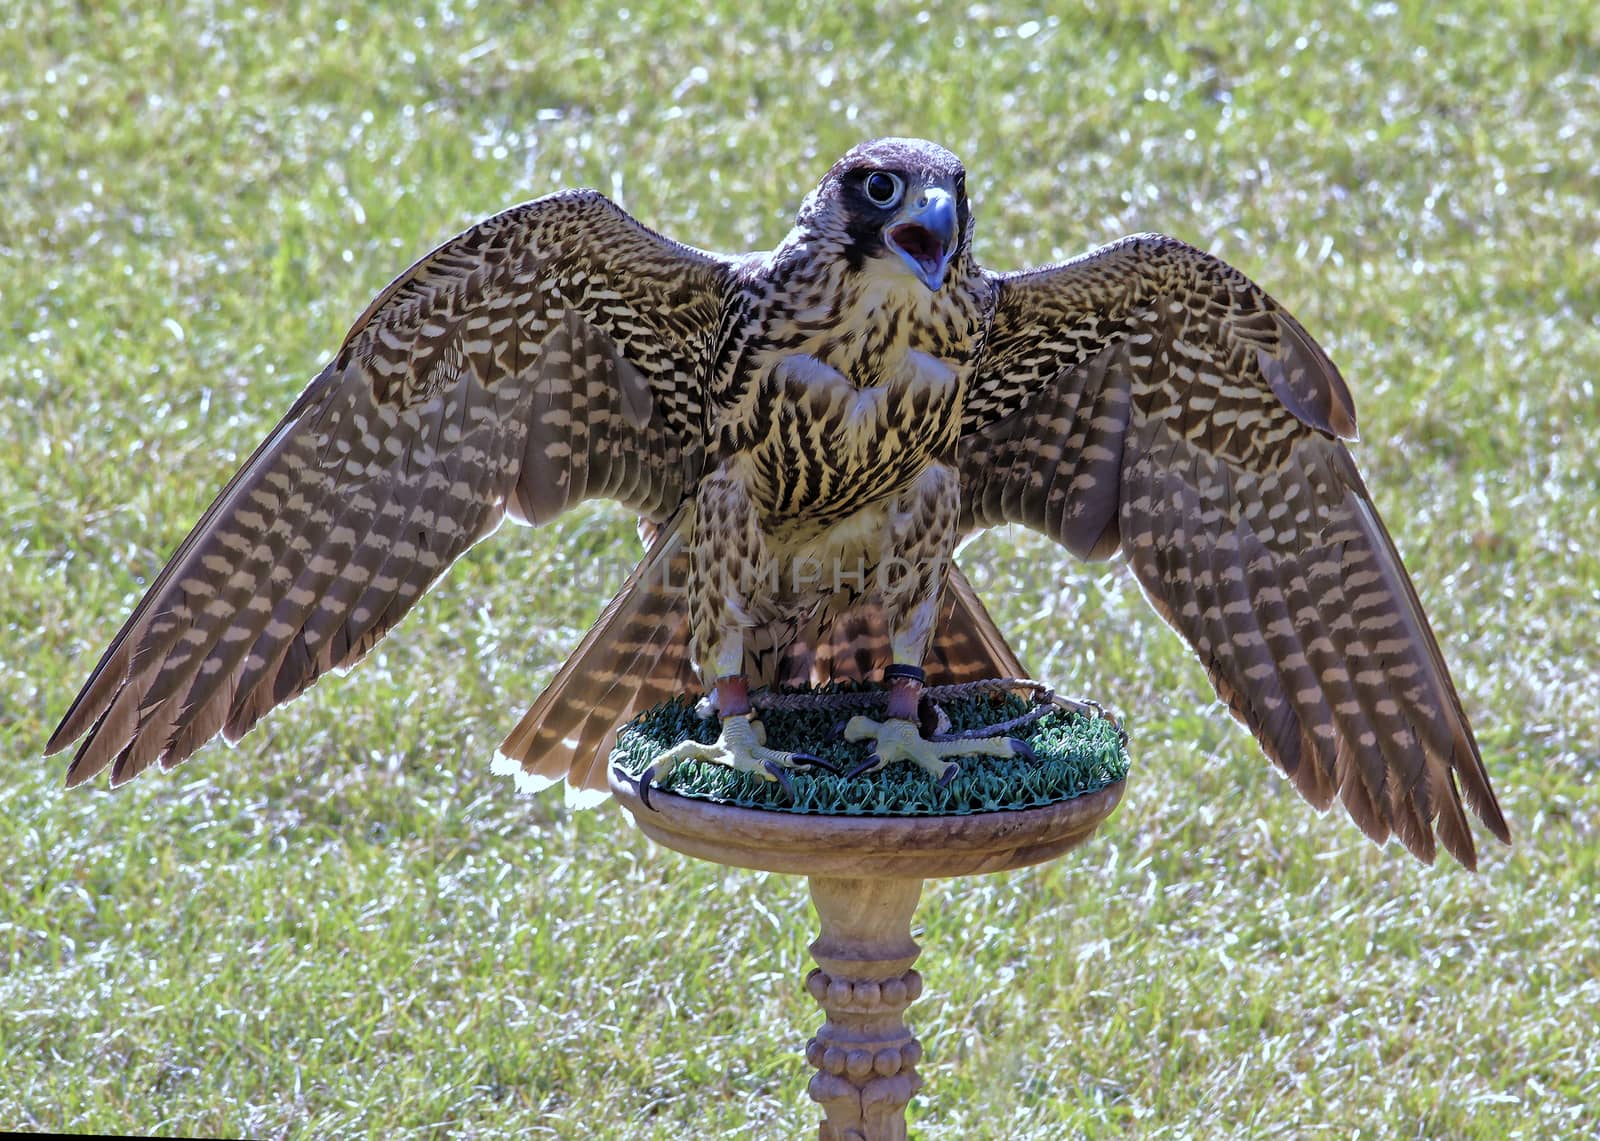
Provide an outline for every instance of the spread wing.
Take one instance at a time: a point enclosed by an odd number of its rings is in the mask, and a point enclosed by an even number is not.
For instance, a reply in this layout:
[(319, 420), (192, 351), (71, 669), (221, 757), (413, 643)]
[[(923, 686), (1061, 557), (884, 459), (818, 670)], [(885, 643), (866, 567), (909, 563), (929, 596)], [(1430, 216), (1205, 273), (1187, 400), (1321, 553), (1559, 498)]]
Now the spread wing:
[(115, 785), (157, 761), (170, 769), (220, 731), (232, 740), (329, 669), (349, 667), (361, 658), (453, 561), (510, 515), (541, 524), (580, 500), (605, 496), (653, 519), (669, 515), (698, 476), (703, 455), (700, 392), (728, 278), (728, 261), (668, 241), (646, 229), (596, 192), (566, 192), (508, 209), (441, 245), (390, 284), (354, 325), (338, 352), (204, 514), (115, 638), (50, 740), (51, 753), (87, 734), (68, 772), (68, 784), (80, 784), (110, 764)]
[(1120, 548), (1156, 609), (1198, 652), (1219, 695), (1310, 802), (1324, 809), (1337, 794), (1363, 830), (1380, 843), (1394, 833), (1422, 860), (1433, 860), (1436, 836), (1466, 867), (1477, 859), (1460, 794), (1499, 839), (1510, 837), (1465, 714), (1411, 582), (1341, 439), (1355, 436), (1354, 406), (1338, 371), (1300, 325), (1248, 279), (1217, 259), (1171, 238), (1140, 234), (1056, 267), (995, 277), (998, 299), (988, 346), (969, 400), (959, 452), (965, 531), (1014, 521), (1046, 533), (1083, 558), (1104, 558)]

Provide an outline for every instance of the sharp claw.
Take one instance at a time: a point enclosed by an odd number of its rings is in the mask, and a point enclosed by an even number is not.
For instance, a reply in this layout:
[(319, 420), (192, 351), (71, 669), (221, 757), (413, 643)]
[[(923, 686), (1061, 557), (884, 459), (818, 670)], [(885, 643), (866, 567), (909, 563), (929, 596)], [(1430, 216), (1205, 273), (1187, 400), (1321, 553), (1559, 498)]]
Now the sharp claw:
[(938, 786), (942, 788), (947, 787), (960, 773), (960, 765), (951, 763), (942, 776), (938, 778), (937, 782)]
[(785, 768), (774, 761), (768, 760), (763, 763), (764, 769), (778, 782), (791, 801), (796, 799), (795, 791), (791, 780)]
[(796, 752), (790, 755), (794, 762), (810, 767), (820, 768), (836, 776), (840, 771), (839, 767), (823, 758), (807, 752)]
[(641, 802), (645, 808), (653, 810), (649, 798), (649, 792), (655, 777), (656, 770), (654, 765), (650, 765), (645, 769), (636, 782), (637, 791)]
[(853, 767), (843, 775), (848, 779), (852, 779), (865, 773), (875, 768), (881, 763), (878, 754), (875, 752), (868, 755), (866, 759)]
[(1038, 762), (1038, 756), (1031, 744), (1021, 738), (1009, 738), (1012, 748), (1014, 757), (1019, 757), (1029, 762)]

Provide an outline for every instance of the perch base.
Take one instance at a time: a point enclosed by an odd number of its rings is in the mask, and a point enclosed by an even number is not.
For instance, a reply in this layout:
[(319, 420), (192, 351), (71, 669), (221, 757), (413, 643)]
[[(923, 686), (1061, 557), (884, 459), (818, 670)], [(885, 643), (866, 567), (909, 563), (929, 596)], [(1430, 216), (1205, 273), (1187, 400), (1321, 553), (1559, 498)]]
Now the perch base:
[(923, 1049), (904, 1021), (904, 1010), (922, 993), (922, 976), (911, 967), (921, 950), (910, 934), (924, 879), (1004, 871), (1043, 862), (1085, 842), (1115, 809), (1125, 788), (1122, 780), (1093, 793), (1040, 808), (947, 817), (847, 817), (787, 814), (713, 803), (656, 790), (644, 806), (634, 784), (613, 774), (611, 789), (645, 834), (665, 847), (721, 864), (807, 876), (821, 931), (809, 949), (818, 966), (807, 975), (804, 986), (824, 1011), (825, 1023), (807, 1043), (804, 1056), (815, 1071), (807, 1090), (826, 1115), (817, 1133), (820, 1141), (906, 1141), (906, 1106), (923, 1082), (916, 1069)]

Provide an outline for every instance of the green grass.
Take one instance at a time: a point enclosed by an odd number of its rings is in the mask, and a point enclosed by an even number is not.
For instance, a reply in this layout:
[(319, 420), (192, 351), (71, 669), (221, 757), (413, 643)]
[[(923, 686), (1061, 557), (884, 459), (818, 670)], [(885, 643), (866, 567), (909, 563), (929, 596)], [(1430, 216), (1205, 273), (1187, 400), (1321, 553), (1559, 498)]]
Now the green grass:
[(274, 5), (14, 5), (0, 12), (0, 521), (7, 565), (0, 620), (0, 1128), (271, 1137), (797, 1137), (814, 1128), (799, 1051), (820, 1017), (801, 986), (811, 921), (803, 882), (695, 864), (640, 840), (614, 805), (570, 815), (557, 794), (522, 800), (487, 770), (491, 751), (620, 581), (636, 548), (628, 519), (598, 507), (484, 545), (349, 679), (328, 682), (242, 742), (118, 791), (61, 792), (64, 763), (39, 758), (48, 731), (152, 573), (390, 275), (475, 217), (565, 185), (597, 185), (666, 233), (721, 250), (769, 247), (828, 162), (863, 136), (912, 132), (945, 142), (969, 163), (983, 260), (1001, 269), (1058, 258), (1137, 229), (1161, 230), (1214, 249), (1267, 286), (1328, 348), (1355, 390), (1364, 433), (1356, 453), (1433, 617), (1519, 841), (1473, 875), (1371, 847), (1345, 818), (1311, 813), (1213, 702), (1200, 669), (1114, 564), (1087, 567), (1020, 530), (986, 537), (963, 560), (1026, 663), (1062, 692), (1098, 697), (1128, 716), (1135, 766), (1121, 809), (1089, 846), (1039, 869), (931, 884), (918, 917), (929, 991), (909, 1013), (928, 1050), (915, 1127), (921, 1138), (1309, 1136), (1545, 1138), (1600, 1130), (1600, 337), (1600, 8), (1585, 0), (1529, 14), (1509, 3), (1106, 5), (1060, 20), (1018, 5), (829, 7), (636, 0), (626, 17), (585, 4), (431, 6), (411, 12), (317, 1), (281, 15)]

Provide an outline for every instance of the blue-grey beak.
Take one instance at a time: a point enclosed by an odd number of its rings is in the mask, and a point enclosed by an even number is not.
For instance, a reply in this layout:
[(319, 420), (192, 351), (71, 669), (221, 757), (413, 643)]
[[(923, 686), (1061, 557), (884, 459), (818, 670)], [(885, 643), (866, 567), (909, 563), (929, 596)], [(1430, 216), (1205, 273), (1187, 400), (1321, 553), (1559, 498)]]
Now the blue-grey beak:
[(914, 199), (909, 199), (900, 213), (884, 230), (885, 242), (902, 258), (917, 277), (932, 291), (940, 290), (957, 241), (957, 212), (954, 197), (942, 188), (928, 186)]

